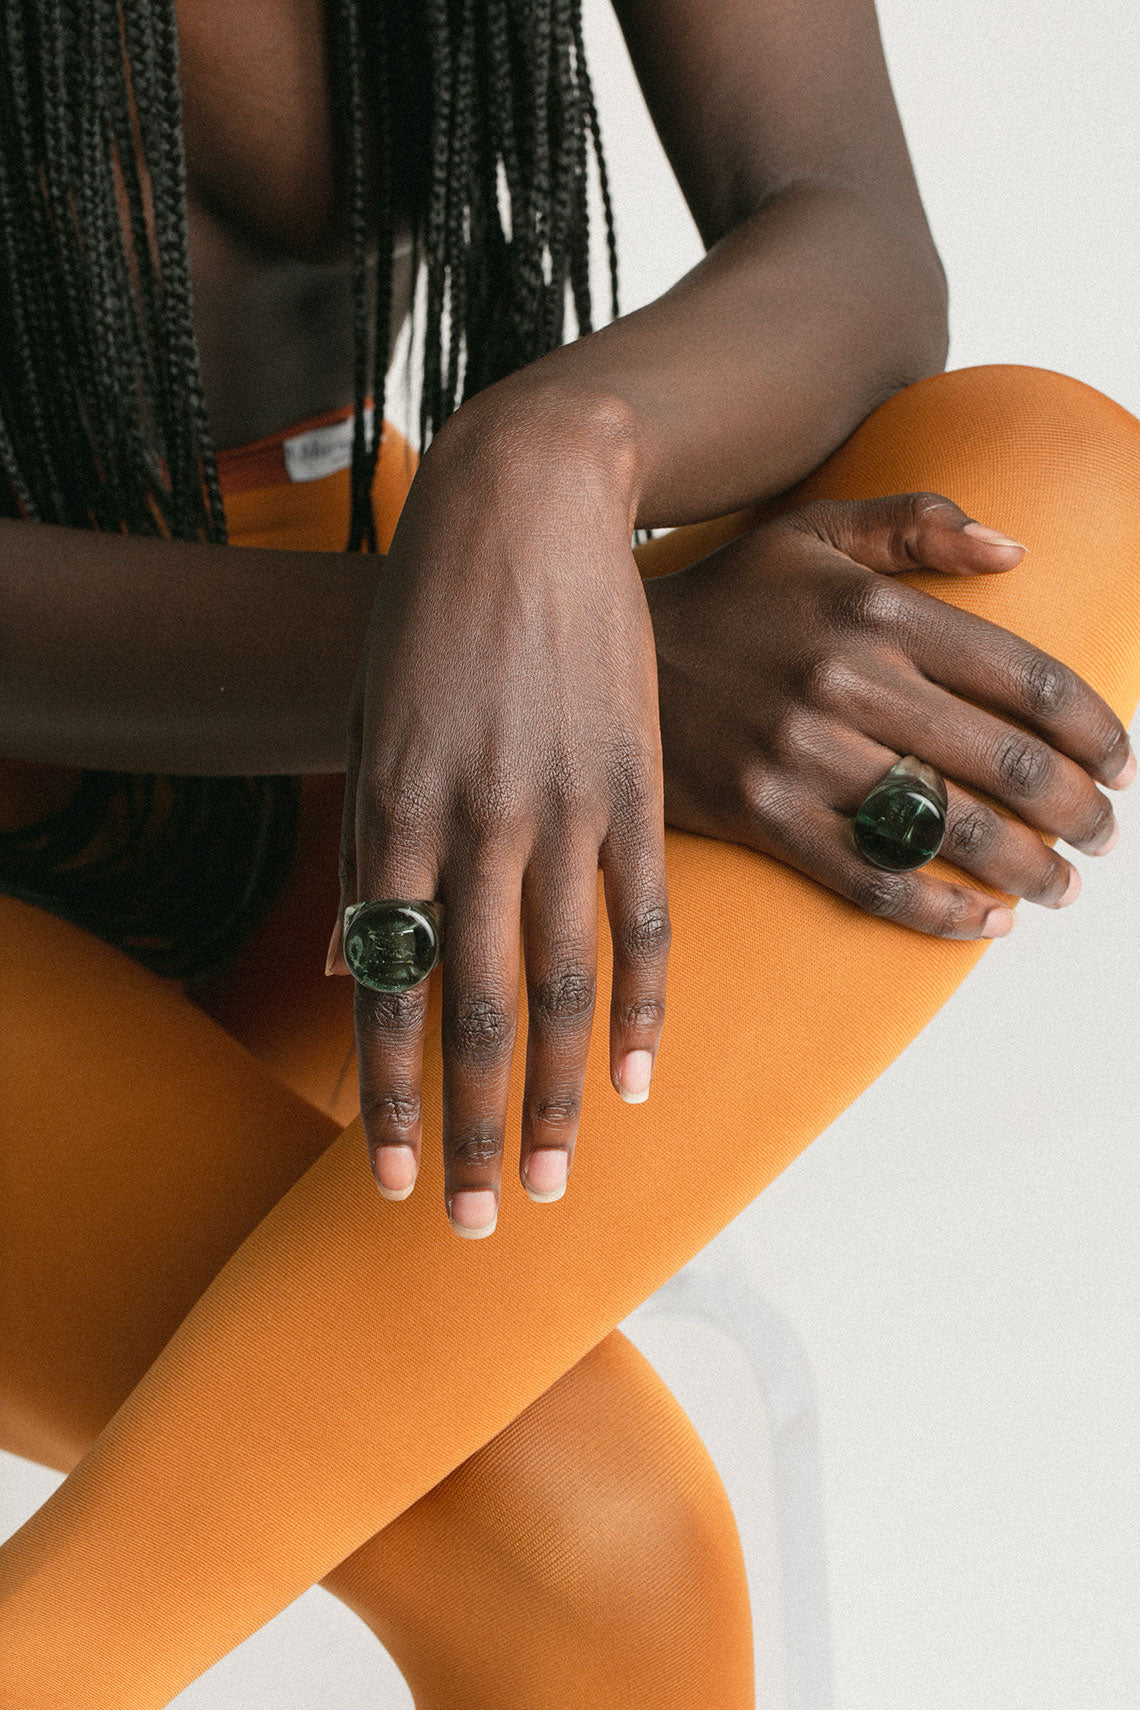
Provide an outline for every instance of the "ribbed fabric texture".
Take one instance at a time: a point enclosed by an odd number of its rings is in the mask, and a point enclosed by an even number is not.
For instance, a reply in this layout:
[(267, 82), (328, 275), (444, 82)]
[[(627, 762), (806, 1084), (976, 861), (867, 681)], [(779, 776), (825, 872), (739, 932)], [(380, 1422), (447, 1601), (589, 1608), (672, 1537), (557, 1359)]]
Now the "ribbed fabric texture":
[[(934, 1017), (986, 947), (931, 939), (867, 916), (792, 870), (734, 845), (668, 833), (673, 939), (666, 1034), (648, 1104), (625, 1107), (609, 1087), (603, 1003), (594, 1030), (582, 1128), (569, 1190), (556, 1206), (530, 1204), (512, 1169), (522, 1094), (522, 1051), (512, 1083), (502, 1215), (491, 1240), (460, 1242), (443, 1218), (438, 998), (425, 1050), (424, 1167), (410, 1200), (388, 1204), (373, 1187), (359, 1122), (330, 1100), (351, 1034), (351, 991), (321, 973), (337, 888), (324, 857), (338, 815), (330, 779), (308, 793), (309, 834), (278, 915), (248, 947), (240, 979), (204, 1000), (212, 1017), (102, 943), (31, 907), (1, 898), (0, 1196), (0, 1421), (7, 1446), (75, 1470), (0, 1554), (0, 1704), (7, 1710), (154, 1710), (323, 1576), (393, 1647), (423, 1709), (746, 1706), (747, 1623), (730, 1514), (697, 1443), (613, 1327), (739, 1213)], [(1027, 637), (1074, 666), (1129, 720), (1140, 690), (1140, 422), (1088, 386), (1037, 369), (993, 366), (936, 376), (889, 399), (802, 489), (803, 496), (861, 497), (920, 489), (939, 491), (1030, 547), (1015, 571), (978, 579), (908, 578)], [(705, 547), (716, 528), (673, 535), (647, 549), (646, 570)], [(708, 939), (709, 898), (741, 929)], [(610, 979), (606, 934), (601, 934), (599, 985)], [(702, 1585), (726, 1618), (702, 1614)]]

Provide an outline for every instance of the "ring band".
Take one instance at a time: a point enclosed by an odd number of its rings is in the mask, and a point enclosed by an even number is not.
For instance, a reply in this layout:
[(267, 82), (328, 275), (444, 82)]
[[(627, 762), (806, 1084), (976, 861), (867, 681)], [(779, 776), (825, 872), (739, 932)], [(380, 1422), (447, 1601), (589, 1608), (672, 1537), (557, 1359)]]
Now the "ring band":
[(444, 908), (441, 902), (430, 900), (381, 899), (360, 902), (344, 909), (343, 947), (344, 960), (358, 983), (378, 992), (400, 993), (425, 981), (441, 958)]
[(948, 799), (945, 781), (938, 771), (911, 754), (900, 759), (864, 798), (855, 815), (853, 829), (856, 844), (865, 858), (878, 868), (894, 872), (911, 871), (927, 863), (940, 851), (946, 832)]

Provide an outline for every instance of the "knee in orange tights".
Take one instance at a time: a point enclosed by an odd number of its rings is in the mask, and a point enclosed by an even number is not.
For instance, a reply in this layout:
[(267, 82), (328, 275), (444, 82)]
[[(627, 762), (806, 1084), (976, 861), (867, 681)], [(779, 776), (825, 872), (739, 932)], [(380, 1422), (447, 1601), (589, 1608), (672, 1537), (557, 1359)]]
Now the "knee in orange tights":
[(683, 1710), (709, 1701), (722, 1710), (748, 1710), (753, 1700), (750, 1614), (743, 1558), (727, 1494), (700, 1438), (665, 1384), (629, 1340), (616, 1330), (479, 1452), (326, 1576), (322, 1583), (364, 1619), (401, 1667), (419, 1710), (615, 1710), (634, 1703)]

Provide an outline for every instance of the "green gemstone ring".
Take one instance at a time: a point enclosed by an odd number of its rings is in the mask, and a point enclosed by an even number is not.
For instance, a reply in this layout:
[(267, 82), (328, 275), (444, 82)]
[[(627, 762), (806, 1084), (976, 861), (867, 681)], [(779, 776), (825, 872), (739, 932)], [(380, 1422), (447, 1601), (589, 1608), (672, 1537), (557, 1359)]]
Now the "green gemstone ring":
[(393, 994), (405, 991), (423, 982), (440, 961), (444, 910), (440, 902), (386, 899), (361, 902), (347, 907), (344, 914), (343, 957), (357, 982), (376, 991)]
[(856, 844), (866, 859), (879, 868), (897, 872), (914, 870), (937, 856), (945, 835), (948, 798), (944, 779), (936, 769), (912, 755), (900, 759), (868, 794), (856, 812), (853, 829)]

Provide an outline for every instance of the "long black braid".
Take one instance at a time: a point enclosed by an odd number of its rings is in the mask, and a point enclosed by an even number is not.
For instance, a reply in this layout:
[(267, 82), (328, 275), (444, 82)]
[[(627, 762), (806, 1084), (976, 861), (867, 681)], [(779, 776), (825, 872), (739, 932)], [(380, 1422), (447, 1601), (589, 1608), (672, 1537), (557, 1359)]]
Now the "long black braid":
[[(174, 0), (0, 0), (0, 515), (105, 530), (223, 544), (226, 523), (198, 365), (187, 242), (186, 187)], [(376, 550), (370, 494), (380, 443), (391, 332), (393, 255), (398, 227), (409, 220), (423, 284), (424, 342), (420, 438), (425, 441), (468, 396), (563, 342), (568, 301), (579, 333), (591, 330), (588, 171), (592, 156), (604, 211), (613, 314), (617, 312), (614, 226), (596, 111), (585, 63), (580, 0), (329, 0), (333, 109), (338, 116), (352, 254), (355, 403), (348, 549)], [(300, 787), (296, 777), (157, 777), (87, 770), (66, 807), (31, 826), (0, 833), (0, 889), (82, 924), (165, 977), (200, 979), (224, 965), (268, 910), (292, 864)]]

